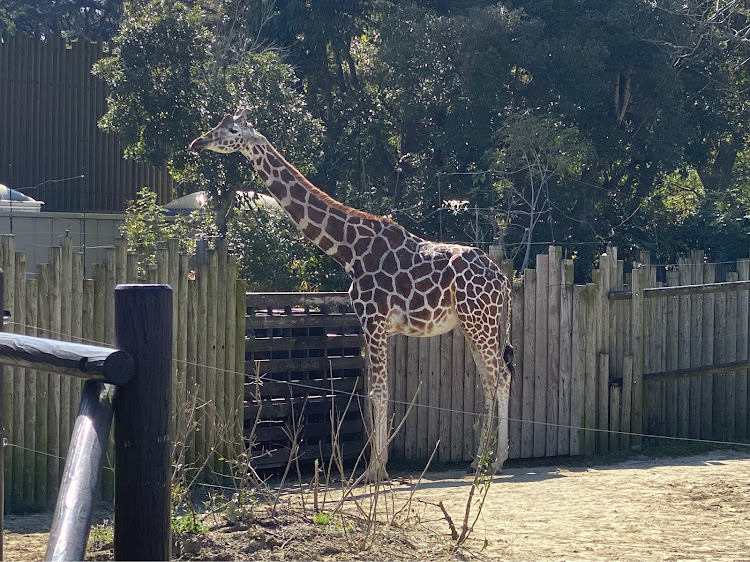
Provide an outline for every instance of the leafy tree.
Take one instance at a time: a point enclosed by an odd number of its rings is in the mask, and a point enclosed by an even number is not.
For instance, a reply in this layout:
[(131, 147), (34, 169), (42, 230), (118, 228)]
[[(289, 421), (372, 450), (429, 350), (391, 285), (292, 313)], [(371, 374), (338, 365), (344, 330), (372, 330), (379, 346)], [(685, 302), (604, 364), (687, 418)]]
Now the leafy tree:
[(81, 39), (96, 40), (108, 40), (116, 33), (121, 17), (123, 0), (5, 0), (0, 8), (0, 34), (18, 32), (30, 36), (43, 38), (52, 35), (60, 35), (70, 40)]
[(164, 208), (157, 203), (157, 194), (147, 186), (138, 191), (136, 199), (128, 202), (123, 230), (125, 234), (129, 251), (135, 253), (138, 261), (139, 275), (144, 278), (148, 266), (155, 264), (156, 251), (159, 246), (164, 244), (167, 239), (174, 238), (180, 240), (181, 250), (186, 251), (193, 251), (196, 237), (205, 227), (198, 215), (187, 219), (179, 216), (168, 221)]
[(152, 0), (141, 5), (126, 4), (126, 16), (110, 57), (100, 60), (94, 70), (110, 87), (108, 111), (99, 123), (105, 129), (119, 134), (127, 156), (147, 160), (156, 165), (168, 163), (172, 174), (180, 182), (182, 191), (208, 190), (214, 200), (215, 218), (222, 236), (226, 231), (226, 223), (236, 190), (252, 186), (255, 180), (244, 158), (239, 153), (230, 158), (213, 154), (197, 156), (186, 149), (190, 141), (240, 104), (247, 106), (250, 119), (304, 172), (314, 171), (313, 158), (319, 154), (321, 126), (306, 110), (304, 101), (295, 88), (294, 72), (272, 52), (262, 54), (244, 53), (240, 59), (230, 63), (223, 58), (214, 30), (216, 17), (206, 18), (205, 8), (198, 4), (192, 6), (160, 0)]

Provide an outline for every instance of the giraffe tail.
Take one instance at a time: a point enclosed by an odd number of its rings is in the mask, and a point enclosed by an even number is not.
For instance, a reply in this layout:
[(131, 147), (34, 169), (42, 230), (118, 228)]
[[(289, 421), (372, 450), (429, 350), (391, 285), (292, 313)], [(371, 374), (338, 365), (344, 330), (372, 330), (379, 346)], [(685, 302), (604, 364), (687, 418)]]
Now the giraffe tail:
[(514, 347), (509, 343), (504, 347), (503, 358), (507, 366), (512, 378), (515, 376), (514, 359)]

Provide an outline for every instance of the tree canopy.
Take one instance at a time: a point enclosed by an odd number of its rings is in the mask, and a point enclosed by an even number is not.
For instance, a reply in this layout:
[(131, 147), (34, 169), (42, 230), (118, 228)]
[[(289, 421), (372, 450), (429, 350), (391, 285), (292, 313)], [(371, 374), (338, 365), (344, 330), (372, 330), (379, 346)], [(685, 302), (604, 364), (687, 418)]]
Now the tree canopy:
[(16, 33), (66, 32), (73, 37), (112, 38), (111, 52), (95, 69), (110, 87), (109, 109), (101, 126), (121, 134), (128, 156), (168, 163), (185, 190), (204, 187), (214, 192), (218, 217), (226, 216), (235, 189), (253, 185), (254, 178), (242, 158), (188, 155), (187, 142), (241, 103), (247, 105), (258, 128), (317, 185), (350, 205), (390, 216), (415, 233), (429, 238), (483, 245), (500, 243), (519, 268), (550, 243), (562, 243), (568, 254), (580, 257), (579, 280), (608, 243), (617, 245), (626, 260), (645, 248), (666, 262), (694, 246), (702, 246), (717, 260), (746, 256), (750, 243), (750, 162), (746, 127), (750, 113), (750, 10), (742, 1), (548, 0), (190, 0), (171, 2), (164, 0), (74, 0), (50, 3), (51, 10), (34, 10), (35, 2), (12, 0), (0, 12), (0, 22), (14, 21)]

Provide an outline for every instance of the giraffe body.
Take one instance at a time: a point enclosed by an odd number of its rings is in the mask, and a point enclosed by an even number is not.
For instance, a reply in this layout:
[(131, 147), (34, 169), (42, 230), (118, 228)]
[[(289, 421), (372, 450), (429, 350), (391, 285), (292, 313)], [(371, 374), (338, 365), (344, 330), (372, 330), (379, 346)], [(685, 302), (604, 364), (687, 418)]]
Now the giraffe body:
[(314, 186), (273, 148), (269, 142), (246, 122), (244, 109), (233, 116), (227, 115), (218, 126), (191, 143), (191, 149), (198, 151), (206, 149), (224, 153), (240, 151), (247, 157), (270, 191), (300, 230), (314, 243), (343, 266), (352, 280), (349, 293), (364, 334), (368, 367), (369, 395), (373, 413), (373, 437), (370, 474), (375, 480), (386, 476), (388, 430), (387, 337), (397, 333), (419, 337), (428, 337), (446, 333), (458, 325), (462, 328), (478, 368), (485, 400), (484, 422), (480, 442), (488, 446), (495, 416), (498, 423), (496, 466), (500, 467), (507, 458), (508, 445), (507, 416), (512, 363), (512, 349), (509, 340), (511, 285), (508, 279), (487, 255), (474, 247), (426, 241), (410, 233), (389, 219), (372, 215), (343, 205)]

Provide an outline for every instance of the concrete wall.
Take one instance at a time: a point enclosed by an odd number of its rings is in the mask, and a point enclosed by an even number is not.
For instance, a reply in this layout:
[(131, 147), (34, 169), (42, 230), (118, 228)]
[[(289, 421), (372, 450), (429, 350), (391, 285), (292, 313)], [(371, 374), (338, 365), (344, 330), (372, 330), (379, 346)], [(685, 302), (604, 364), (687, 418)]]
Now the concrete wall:
[(81, 213), (57, 213), (11, 212), (0, 209), (0, 233), (14, 235), (16, 251), (25, 253), (27, 261), (27, 272), (36, 274), (36, 264), (50, 262), (49, 247), (61, 245), (61, 239), (67, 235), (73, 238), (73, 251), (84, 253), (85, 274), (88, 278), (92, 275), (93, 265), (104, 261), (104, 248), (113, 245), (115, 238), (119, 237), (121, 228), (125, 218), (125, 214)]

